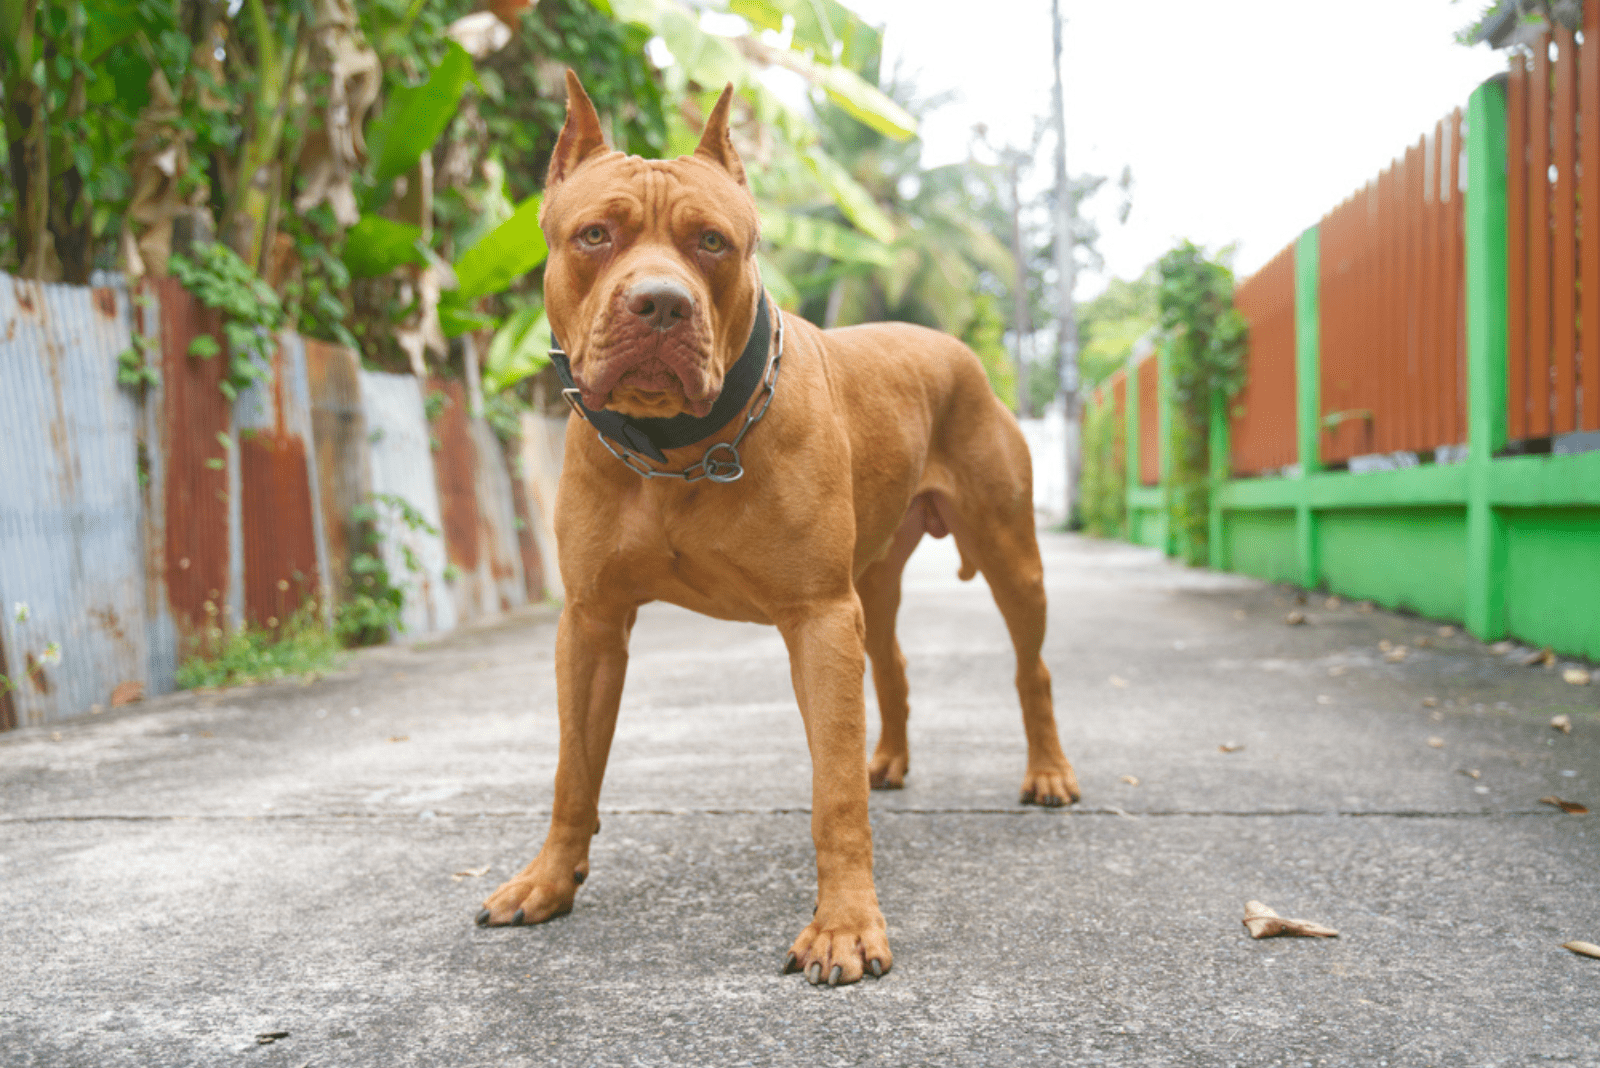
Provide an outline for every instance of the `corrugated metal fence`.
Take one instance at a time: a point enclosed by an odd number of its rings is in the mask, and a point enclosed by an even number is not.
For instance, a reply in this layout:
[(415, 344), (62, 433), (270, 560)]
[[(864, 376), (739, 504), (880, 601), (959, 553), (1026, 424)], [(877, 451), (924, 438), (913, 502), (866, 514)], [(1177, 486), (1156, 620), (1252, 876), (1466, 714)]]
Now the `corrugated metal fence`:
[[(376, 498), (385, 563), (406, 594), (402, 617), (408, 636), (439, 631), (528, 602), (546, 589), (539, 544), (550, 522), (530, 509), (549, 496), (546, 471), (520, 472), (515, 486), (499, 441), (482, 418), (467, 411), (459, 383), (433, 383), (450, 401), (431, 425), (415, 378), (361, 371), (353, 353), (284, 333), (266, 378), (229, 404), (219, 388), (226, 360), (188, 355), (195, 336), (220, 334), (218, 318), (169, 279), (131, 295), (123, 288), (43, 285), (0, 275), (0, 677), (0, 728), (48, 722), (171, 689), (180, 657), (205, 651), (228, 625), (277, 626), (308, 600), (320, 604), (326, 619), (345, 584), (358, 537), (357, 506)], [(160, 382), (137, 389), (117, 384), (118, 359), (136, 332), (148, 336)]]

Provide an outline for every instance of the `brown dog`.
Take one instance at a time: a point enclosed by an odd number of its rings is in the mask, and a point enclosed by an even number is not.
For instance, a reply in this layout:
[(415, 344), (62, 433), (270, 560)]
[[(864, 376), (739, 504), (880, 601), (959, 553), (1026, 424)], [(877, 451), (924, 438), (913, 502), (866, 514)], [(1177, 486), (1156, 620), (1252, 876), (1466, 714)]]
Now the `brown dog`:
[[(814, 982), (848, 983), (889, 970), (892, 958), (873, 883), (868, 788), (901, 788), (908, 765), (905, 663), (894, 634), (902, 568), (923, 533), (955, 535), (963, 579), (983, 571), (1013, 638), (1028, 754), (1021, 801), (1054, 806), (1078, 799), (1077, 779), (1058, 741), (1047, 669), (1040, 657), (1047, 610), (1033, 520), (1029, 452), (1014, 420), (992, 393), (977, 357), (959, 341), (918, 326), (881, 324), (825, 331), (788, 314), (756, 333), (768, 317), (756, 263), (758, 219), (743, 167), (727, 133), (731, 86), (716, 104), (694, 156), (655, 162), (608, 149), (591, 101), (570, 71), (568, 116), (551, 162), (541, 221), (551, 249), (544, 287), (553, 333), (569, 347), (571, 376), (584, 410), (569, 422), (555, 518), (566, 601), (556, 641), (560, 744), (550, 831), (536, 860), (486, 899), (479, 924), (536, 923), (567, 912), (588, 872), (588, 853), (638, 605), (660, 599), (722, 619), (775, 624), (784, 636), (813, 763), (813, 831), (818, 871), (816, 911), (784, 962)], [(602, 440), (584, 418), (619, 420), (618, 412), (646, 426), (706, 418), (717, 424), (702, 441), (661, 450), (662, 463)], [(713, 411), (745, 350), (763, 383), (725, 420)], [(864, 658), (871, 659), (883, 727), (875, 752), (865, 757)], [(686, 470), (704, 481), (663, 476)]]

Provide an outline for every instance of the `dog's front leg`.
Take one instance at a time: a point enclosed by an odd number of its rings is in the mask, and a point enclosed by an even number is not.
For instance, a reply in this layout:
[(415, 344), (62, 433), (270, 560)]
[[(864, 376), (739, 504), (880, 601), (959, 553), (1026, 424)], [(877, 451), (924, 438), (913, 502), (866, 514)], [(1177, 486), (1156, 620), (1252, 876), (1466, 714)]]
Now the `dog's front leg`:
[(881, 976), (893, 964), (884, 922), (875, 893), (865, 743), (863, 621), (861, 605), (852, 591), (847, 598), (807, 606), (779, 624), (790, 653), (793, 682), (804, 723), (813, 766), (812, 829), (818, 865), (817, 907), (811, 923), (794, 942), (785, 963), (785, 971), (803, 971), (812, 983), (854, 983), (867, 971)]
[(599, 829), (598, 802), (625, 676), (628, 639), (637, 609), (593, 605), (574, 600), (563, 611), (558, 629), (556, 657), (560, 736), (551, 825), (541, 852), (521, 873), (491, 893), (477, 919), (480, 925), (537, 923), (570, 911), (579, 885), (587, 878), (590, 840)]

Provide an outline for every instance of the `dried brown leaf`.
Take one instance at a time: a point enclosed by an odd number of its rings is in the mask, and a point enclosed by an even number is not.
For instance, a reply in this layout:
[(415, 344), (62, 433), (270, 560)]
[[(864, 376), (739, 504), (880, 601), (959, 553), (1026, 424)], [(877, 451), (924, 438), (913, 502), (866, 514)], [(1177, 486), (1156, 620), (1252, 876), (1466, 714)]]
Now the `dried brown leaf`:
[(390, 735), (387, 740), (392, 743), (404, 742), (409, 741), (409, 735)]
[(1438, 707), (1440, 702), (1437, 697), (1432, 696), (1428, 696), (1422, 699), (1422, 706), (1432, 708)]
[(1378, 643), (1378, 647), (1381, 651), (1386, 653), (1390, 651), (1394, 648), (1393, 643), (1387, 639), (1383, 639)]
[(458, 882), (468, 878), (478, 878), (488, 873), (491, 867), (491, 864), (485, 864), (475, 868), (463, 869), (452, 874), (452, 880)]
[(1436, 748), (1443, 748), (1445, 745), (1445, 741), (1442, 737), (1436, 736), (1431, 736), (1426, 740), (1429, 747)]
[(1572, 685), (1589, 685), (1593, 677), (1591, 672), (1582, 668), (1568, 668), (1563, 671), (1563, 680)]
[(1336, 610), (1342, 606), (1342, 600), (1336, 596), (1329, 596), (1325, 602), (1325, 608), (1329, 610)]
[(1409, 654), (1409, 649), (1403, 645), (1395, 647), (1387, 652), (1384, 657), (1386, 662), (1395, 663), (1401, 662), (1405, 660)]
[(1116, 675), (1112, 675), (1107, 679), (1110, 685), (1116, 688), (1127, 688), (1129, 685), (1128, 681)]
[(1473, 768), (1469, 769), (1458, 769), (1458, 773), (1471, 779), (1476, 780), (1480, 778), (1481, 773), (1480, 769)]
[(1555, 661), (1553, 650), (1546, 646), (1544, 649), (1531, 651), (1525, 654), (1520, 661), (1521, 665), (1532, 667), (1553, 665)]
[(1550, 722), (1551, 728), (1559, 731), (1565, 734), (1571, 734), (1572, 728), (1571, 717), (1567, 714), (1561, 714), (1552, 718)]
[(1120, 777), (1120, 781), (1125, 784), (1132, 786), (1136, 786), (1140, 785), (1140, 781), (1136, 776), (1130, 775), (1124, 775)]
[(290, 1032), (286, 1031), (273, 1031), (269, 1032), (256, 1033), (255, 1039), (258, 1045), (265, 1045), (272, 1044), (279, 1039), (289, 1037)]
[(1286, 614), (1284, 618), (1284, 624), (1291, 626), (1303, 625), (1308, 621), (1304, 612), (1297, 610), (1293, 610)]
[(1600, 960), (1600, 947), (1593, 943), (1582, 941), (1571, 941), (1562, 944), (1562, 947), (1576, 954)]
[(1218, 745), (1219, 752), (1228, 753), (1239, 751), (1245, 748), (1244, 743), (1226, 742)]
[(1427, 648), (1432, 646), (1432, 639), (1425, 635), (1415, 638), (1412, 644), (1419, 648)]
[(1308, 921), (1280, 917), (1273, 909), (1258, 901), (1248, 901), (1245, 907), (1244, 923), (1252, 938), (1258, 939), (1283, 935), (1301, 937), (1338, 937), (1338, 932), (1331, 928)]
[(114, 708), (123, 706), (141, 701), (144, 694), (144, 683), (137, 680), (127, 680), (117, 685), (113, 690), (110, 697), (110, 705)]
[(1437, 634), (1441, 637), (1448, 637), (1453, 636), (1456, 632), (1456, 627), (1449, 625), (1444, 625), (1437, 628)]
[(1566, 800), (1556, 796), (1552, 795), (1538, 799), (1540, 803), (1559, 808), (1565, 813), (1578, 815), (1587, 814), (1589, 810), (1586, 806), (1580, 803)]
[(1514, 643), (1507, 640), (1494, 643), (1489, 648), (1491, 652), (1500, 655), (1504, 655), (1509, 652), (1514, 648)]

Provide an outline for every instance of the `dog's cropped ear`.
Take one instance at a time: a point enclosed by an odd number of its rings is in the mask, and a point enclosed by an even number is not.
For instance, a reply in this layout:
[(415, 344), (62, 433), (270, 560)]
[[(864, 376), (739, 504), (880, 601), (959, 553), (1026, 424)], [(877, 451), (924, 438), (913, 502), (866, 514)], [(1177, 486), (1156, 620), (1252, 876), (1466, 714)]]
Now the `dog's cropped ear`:
[(566, 73), (568, 96), (567, 116), (550, 161), (546, 184), (548, 191), (571, 175), (583, 161), (591, 156), (608, 150), (601, 128), (597, 112), (574, 71), (569, 68)]
[(702, 137), (695, 151), (695, 155), (724, 168), (738, 184), (747, 185), (746, 172), (732, 142), (728, 127), (728, 121), (734, 90), (731, 82), (726, 86), (707, 119)]

